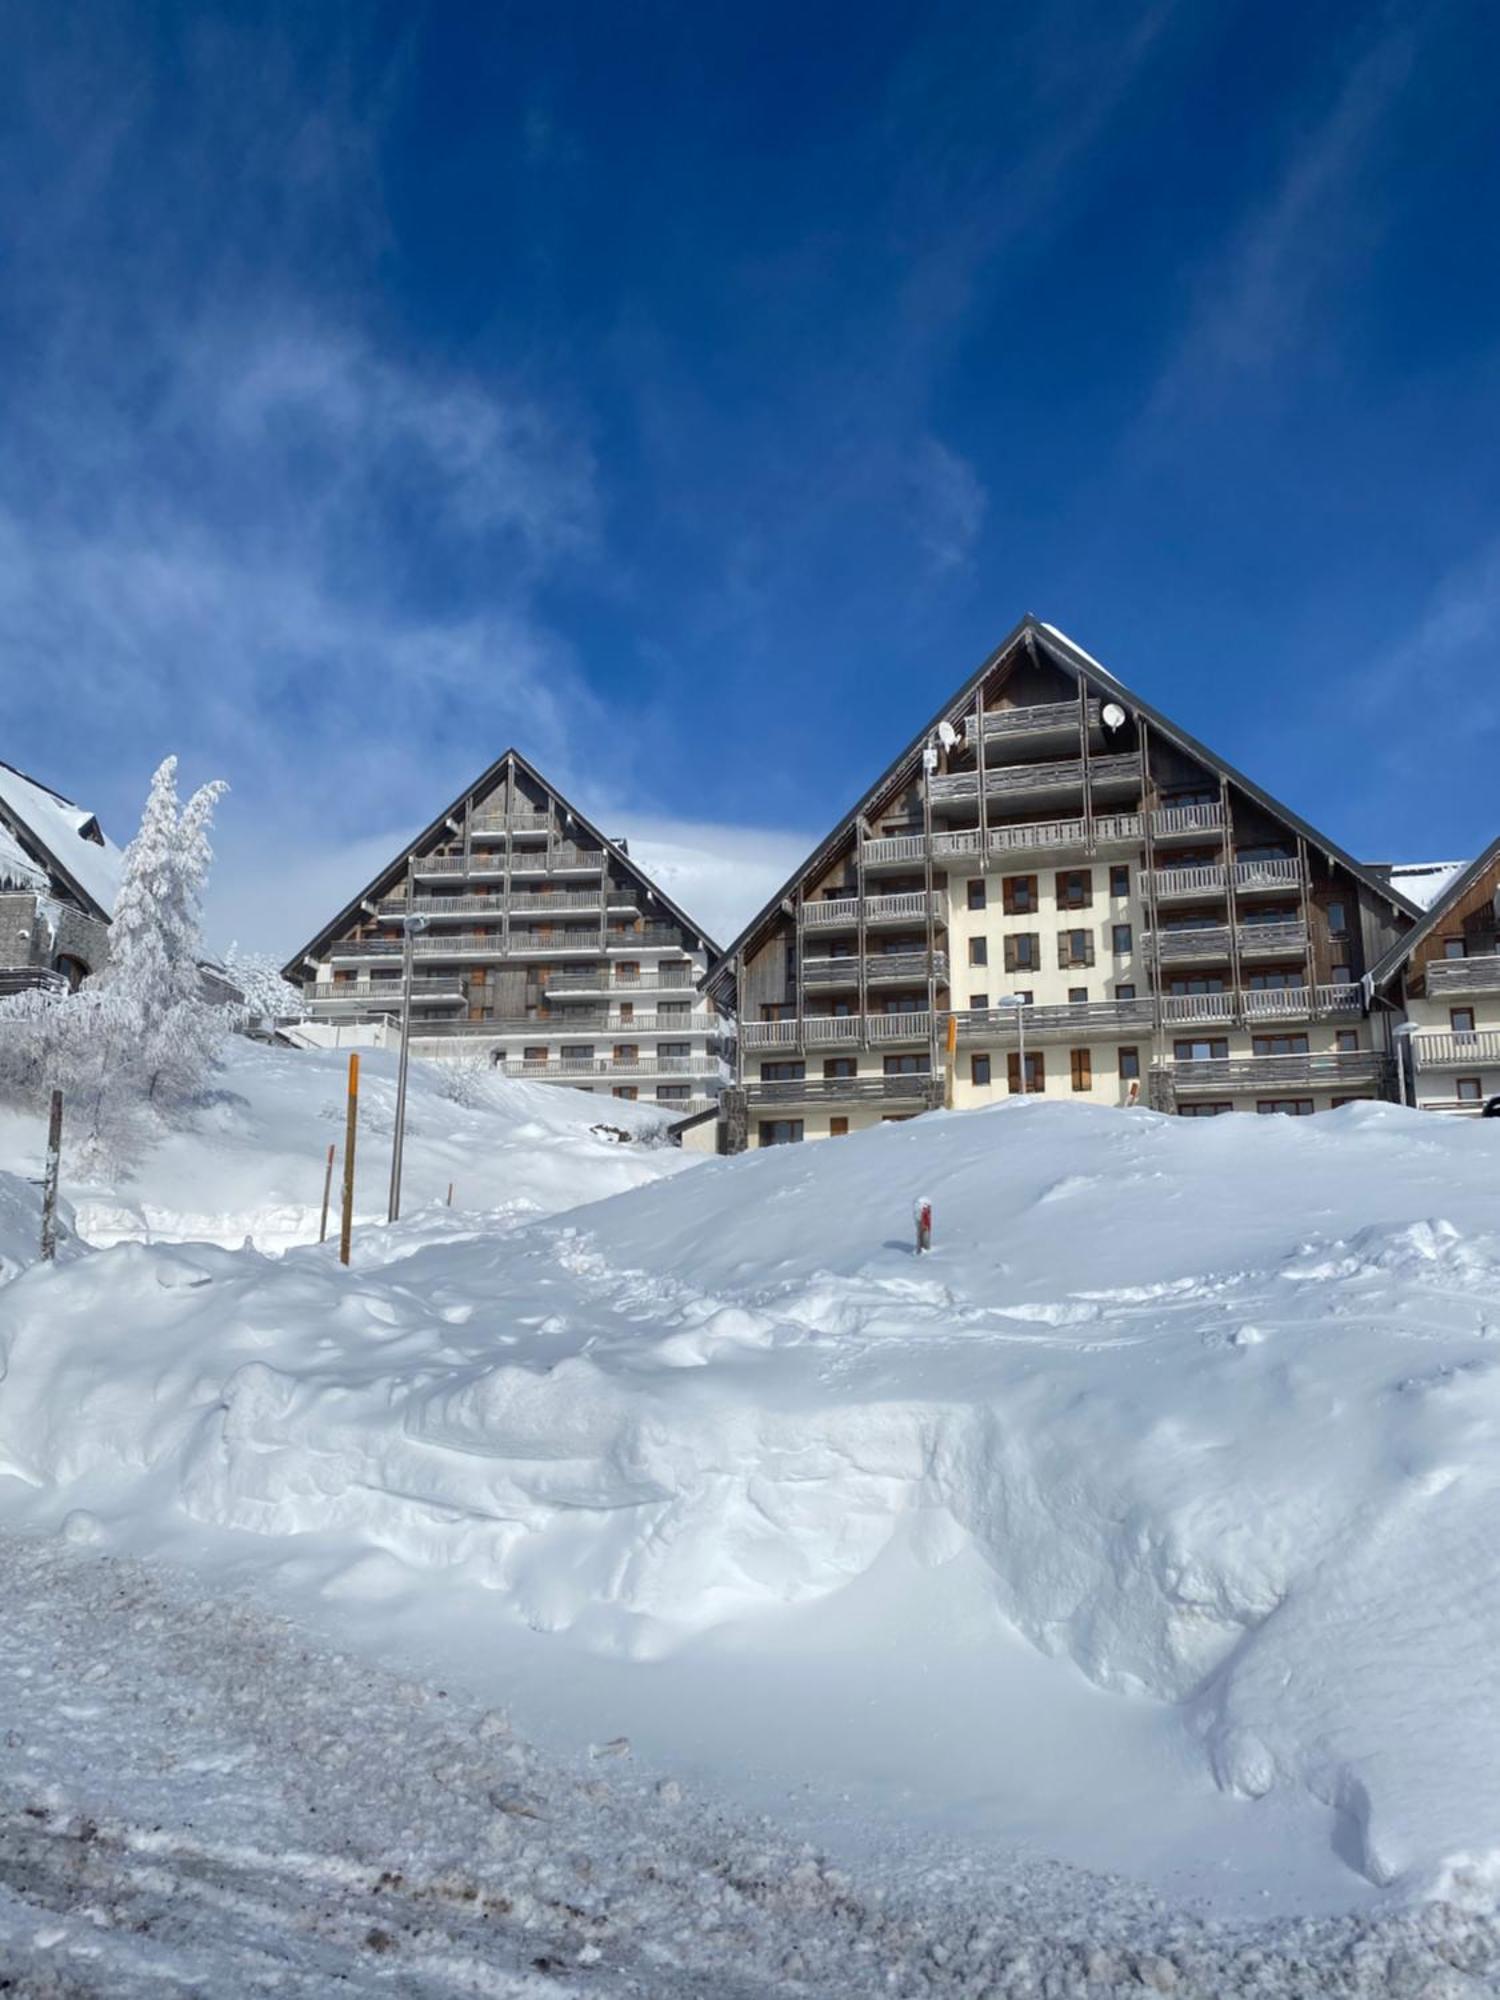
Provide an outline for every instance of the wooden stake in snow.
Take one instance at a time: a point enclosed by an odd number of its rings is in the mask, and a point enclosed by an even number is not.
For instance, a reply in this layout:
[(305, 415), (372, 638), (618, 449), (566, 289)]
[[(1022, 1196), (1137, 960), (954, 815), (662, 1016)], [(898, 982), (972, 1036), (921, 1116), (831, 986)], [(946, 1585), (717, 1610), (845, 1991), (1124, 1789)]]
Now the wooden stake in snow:
[(320, 1226), (319, 1244), (326, 1242), (330, 1204), (331, 1185), (336, 1148), (335, 1144), (330, 1143), (327, 1154)]
[(340, 1262), (347, 1266), (350, 1260), (353, 1209), (358, 1097), (359, 1055), (352, 1051), (349, 1060), (345, 1149), (344, 1154), (340, 1251)]
[(448, 1185), (446, 1205), (451, 1209), (453, 1202), (454, 1185), (451, 1181)]
[(928, 1198), (918, 1196), (913, 1205), (913, 1211), (916, 1230), (916, 1254), (920, 1255), (930, 1251), (931, 1247), (932, 1221), (932, 1204)]
[(57, 1228), (56, 1214), (58, 1193), (63, 1106), (63, 1092), (55, 1087), (51, 1093), (47, 1152), (43, 1188), (40, 1255), (43, 1261), (55, 1260)]

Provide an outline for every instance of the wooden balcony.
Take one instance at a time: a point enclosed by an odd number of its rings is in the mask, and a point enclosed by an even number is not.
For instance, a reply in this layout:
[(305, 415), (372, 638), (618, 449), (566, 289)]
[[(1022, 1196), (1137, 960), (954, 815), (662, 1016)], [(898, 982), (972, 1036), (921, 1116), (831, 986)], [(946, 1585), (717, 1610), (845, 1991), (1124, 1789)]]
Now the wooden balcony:
[(1364, 1008), (1359, 986), (1300, 985), (1279, 989), (1250, 989), (1193, 995), (1163, 995), (1161, 1001), (1162, 1021), (1169, 1026), (1196, 1024), (1246, 1024), (1252, 1027), (1268, 1021), (1345, 1020), (1361, 1018)]
[(1302, 886), (1303, 874), (1300, 862), (1294, 858), (1273, 858), (1262, 860), (1244, 860), (1234, 862), (1233, 881), (1237, 895), (1268, 893), (1290, 894), (1298, 892)]
[(1458, 959), (1442, 959), (1429, 962), (1425, 974), (1427, 994), (1432, 998), (1500, 993), (1500, 951)]
[[(1141, 950), (1154, 953), (1161, 964), (1223, 961), (1230, 957), (1231, 928), (1225, 924), (1141, 932)], [(1271, 957), (1306, 955), (1307, 929), (1300, 919), (1257, 924), (1241, 924), (1235, 928), (1235, 941), (1241, 956), (1258, 960)]]
[(1169, 1025), (1216, 1024), (1233, 1024), (1240, 1018), (1240, 996), (1233, 992), (1225, 992), (1187, 995), (1162, 995), (1160, 1004), (1163, 1023)]
[[(929, 975), (929, 956), (926, 952), (866, 953), (864, 963), (866, 984), (925, 984)], [(858, 986), (861, 961), (858, 955), (850, 954), (823, 958), (805, 958), (801, 967), (804, 987)], [(932, 974), (940, 983), (947, 980), (946, 953), (938, 952), (931, 955)]]
[(691, 966), (666, 966), (638, 973), (627, 973), (615, 968), (597, 968), (588, 972), (565, 972), (549, 974), (543, 981), (543, 990), (549, 994), (596, 994), (606, 992), (632, 993), (693, 991), (695, 984)]
[(866, 867), (922, 864), (927, 857), (927, 842), (921, 832), (866, 839), (860, 849), (863, 862)]
[(1419, 1071), (1446, 1070), (1467, 1070), (1478, 1071), (1500, 1067), (1500, 1030), (1486, 1029), (1468, 1033), (1421, 1030), (1410, 1037), (1415, 1065)]
[[(984, 773), (985, 800), (1045, 796), (1049, 794), (1083, 793), (1086, 766), (1080, 757), (1058, 760), (987, 767)], [(1128, 787), (1140, 784), (1140, 763), (1134, 754), (1109, 754), (1090, 759), (1087, 769), (1091, 789)], [(936, 776), (929, 781), (929, 795), (934, 804), (959, 803), (978, 799), (979, 775), (976, 771)]]
[(512, 834), (531, 836), (548, 833), (554, 824), (548, 812), (527, 811), (497, 812), (480, 809), (473, 814), (470, 823), (471, 836), (487, 838)]
[(1148, 998), (1134, 1000), (1040, 1005), (982, 1010), (958, 1010), (954, 1014), (959, 1042), (1003, 1043), (1017, 1046), (1023, 1037), (1026, 1042), (1072, 1038), (1078, 1041), (1149, 1032), (1153, 1024), (1153, 1004)]
[[(946, 899), (936, 892), (910, 891), (887, 895), (866, 896), (863, 900), (863, 917), (867, 926), (925, 924), (929, 916), (938, 921), (946, 921)], [(801, 921), (806, 928), (853, 928), (859, 923), (862, 902), (856, 897), (804, 903), (801, 908)]]
[(942, 1102), (942, 1081), (925, 1072), (898, 1076), (871, 1075), (837, 1079), (821, 1078), (746, 1082), (745, 1091), (749, 1106), (838, 1104), (867, 1102), (913, 1104), (926, 1108)]
[[(399, 1012), (402, 1005), (403, 983), (400, 977), (378, 980), (315, 981), (303, 988), (304, 997), (316, 1006), (344, 1005), (369, 1006), (376, 1003), (386, 1012), (393, 1007)], [(415, 976), (412, 983), (412, 1004), (425, 1006), (463, 1003), (466, 997), (465, 987), (459, 977)]]
[(718, 1018), (700, 1013), (686, 1019), (643, 1014), (626, 1021), (581, 1009), (534, 1016), (458, 1020), (436, 1024), (422, 1032), (487, 1036), (502, 1039), (524, 1037), (535, 1043), (564, 1041), (569, 1036), (579, 1035), (617, 1042), (630, 1042), (640, 1038), (679, 1038), (715, 1048), (719, 1045)]
[(932, 1016), (926, 1009), (898, 1013), (833, 1016), (805, 1015), (800, 1023), (796, 1019), (744, 1024), (739, 1031), (740, 1044), (747, 1051), (847, 1048), (901, 1044), (925, 1044), (930, 1037)]
[(717, 1058), (708, 1056), (668, 1057), (642, 1055), (636, 1058), (599, 1057), (590, 1059), (562, 1057), (531, 1061), (520, 1058), (507, 1058), (496, 1066), (497, 1074), (545, 1081), (588, 1082), (598, 1078), (627, 1080), (644, 1077), (663, 1077), (724, 1078), (724, 1067)]
[[(1052, 703), (1024, 704), (987, 710), (983, 718), (983, 737), (986, 744), (998, 740), (1003, 742), (1036, 740), (1059, 736), (1076, 738), (1080, 724), (1080, 703), (1070, 700)], [(1091, 732), (1099, 730), (1101, 723), (1101, 701), (1091, 698), (1087, 703), (1087, 725)], [(976, 720), (970, 715), (965, 721), (965, 742), (973, 748)]]
[(1383, 1083), (1389, 1070), (1389, 1059), (1380, 1051), (1364, 1050), (1349, 1052), (1318, 1052), (1305, 1054), (1176, 1060), (1161, 1067), (1177, 1096), (1277, 1095), (1328, 1089), (1339, 1093)]
[(1226, 826), (1222, 803), (1201, 803), (1161, 808), (1150, 814), (1151, 833), (1156, 842), (1198, 838), (1206, 834), (1221, 834)]
[(1257, 959), (1287, 956), (1305, 956), (1308, 940), (1306, 924), (1299, 918), (1260, 923), (1243, 923), (1237, 926), (1236, 935), (1241, 958)]
[(1142, 893), (1153, 894), (1158, 903), (1172, 900), (1222, 897), (1227, 894), (1229, 871), (1223, 864), (1207, 864), (1189, 867), (1160, 869), (1144, 872), (1142, 879)]

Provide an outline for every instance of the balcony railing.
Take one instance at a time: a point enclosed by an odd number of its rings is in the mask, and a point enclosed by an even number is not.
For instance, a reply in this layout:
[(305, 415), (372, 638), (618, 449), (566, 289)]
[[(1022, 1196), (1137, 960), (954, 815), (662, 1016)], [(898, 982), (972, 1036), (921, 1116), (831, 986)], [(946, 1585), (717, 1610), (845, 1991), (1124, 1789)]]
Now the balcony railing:
[(1192, 867), (1159, 869), (1143, 875), (1142, 889), (1153, 894), (1158, 901), (1203, 896), (1222, 896), (1227, 892), (1228, 872), (1224, 864), (1206, 864)]
[[(987, 768), (984, 774), (986, 798), (1035, 795), (1083, 790), (1085, 766), (1081, 757)], [(1092, 758), (1087, 767), (1090, 783), (1095, 786), (1127, 784), (1140, 779), (1139, 759), (1129, 753)], [(968, 772), (935, 777), (929, 781), (929, 795), (935, 803), (960, 802), (978, 797), (978, 772)]]
[(1299, 889), (1303, 876), (1301, 863), (1296, 858), (1270, 858), (1261, 860), (1241, 860), (1235, 862), (1233, 876), (1236, 893), (1243, 894), (1271, 891), (1283, 892)]
[(1162, 1020), (1169, 1024), (1232, 1023), (1240, 1017), (1239, 996), (1232, 992), (1180, 995), (1163, 995), (1161, 999)]
[[(1077, 700), (1064, 702), (1027, 704), (990, 710), (983, 715), (983, 733), (985, 741), (1031, 737), (1078, 730), (1081, 709)], [(1087, 702), (1087, 721), (1090, 730), (1099, 728), (1102, 704), (1096, 698)], [(974, 717), (969, 717), (965, 726), (965, 739), (972, 747), (974, 732)]]
[(867, 839), (861, 849), (864, 862), (870, 866), (923, 861), (926, 856), (926, 841), (921, 833)]
[[(381, 915), (398, 916), (409, 913), (438, 918), (457, 918), (478, 915), (500, 921), (507, 912), (530, 915), (598, 913), (604, 908), (605, 891), (600, 889), (550, 893), (516, 892), (506, 895), (415, 896), (409, 900), (399, 896), (384, 897), (378, 905)], [(609, 890), (607, 900), (610, 910), (632, 911), (640, 907), (634, 892)]]
[(566, 972), (549, 974), (544, 981), (544, 989), (548, 994), (623, 992), (675, 991), (692, 988), (695, 983), (690, 966), (664, 966), (656, 970), (628, 973), (615, 968), (603, 968), (589, 972)]
[(1426, 968), (1426, 986), (1429, 996), (1482, 994), (1500, 991), (1500, 951), (1458, 959), (1434, 960)]
[(505, 1076), (579, 1082), (601, 1077), (620, 1078), (649, 1076), (723, 1078), (723, 1066), (716, 1058), (705, 1056), (571, 1059), (565, 1056), (543, 1060), (508, 1058), (496, 1065), (497, 1073)]
[(1066, 1036), (1085, 1038), (1150, 1030), (1153, 1023), (1153, 1009), (1150, 999), (1084, 1002), (979, 1010), (957, 1010), (954, 1015), (960, 1041), (1008, 1042)]
[(1362, 994), (1358, 985), (1299, 985), (1287, 987), (1184, 995), (1162, 995), (1162, 1021), (1172, 1024), (1245, 1021), (1252, 1025), (1266, 1020), (1357, 1019), (1363, 1012)]
[[(936, 892), (910, 891), (893, 894), (868, 896), (863, 899), (864, 922), (874, 925), (905, 922), (925, 923), (929, 915), (940, 920), (945, 917), (944, 900)], [(801, 913), (804, 926), (811, 928), (849, 928), (859, 921), (861, 906), (859, 898), (841, 898), (803, 904)]]
[[(605, 858), (602, 850), (563, 847), (549, 850), (520, 852), (511, 857), (511, 872), (515, 874), (592, 873), (602, 868)], [(506, 862), (502, 855), (476, 852), (466, 859), (463, 855), (436, 855), (414, 858), (411, 864), (413, 873), (420, 877), (491, 877), (505, 874)]]
[[(1161, 964), (1220, 960), (1229, 957), (1231, 932), (1228, 924), (1142, 932), (1142, 948), (1149, 953), (1154, 950)], [(1306, 926), (1299, 919), (1236, 926), (1235, 937), (1241, 956), (1253, 958), (1283, 955), (1290, 952), (1305, 953), (1307, 942)]]
[(631, 1042), (639, 1037), (676, 1037), (698, 1041), (707, 1039), (709, 1047), (717, 1046), (718, 1019), (701, 1013), (686, 1019), (641, 1014), (627, 1020), (613, 1019), (605, 1015), (585, 1014), (581, 1010), (547, 1015), (451, 1021), (423, 1031), (504, 1038), (525, 1037), (536, 1043), (559, 1041), (577, 1034), (604, 1040)]
[[(314, 1004), (325, 1005), (333, 1003), (366, 1005), (377, 1003), (387, 1012), (393, 1007), (399, 1012), (402, 1004), (403, 984), (400, 977), (379, 981), (354, 980), (313, 982), (302, 989), (305, 997)], [(414, 1004), (436, 1004), (462, 1002), (465, 998), (465, 990), (459, 978), (413, 977), (412, 996)]]
[(1379, 1084), (1387, 1074), (1390, 1061), (1377, 1050), (1175, 1060), (1163, 1068), (1178, 1096), (1257, 1093), (1274, 1094), (1288, 1090), (1333, 1089)]
[(1241, 956), (1252, 958), (1290, 953), (1303, 954), (1307, 948), (1307, 929), (1301, 919), (1287, 919), (1261, 923), (1245, 923), (1237, 926), (1237, 942)]
[(1222, 832), (1226, 823), (1222, 803), (1199, 803), (1161, 808), (1151, 813), (1151, 830), (1155, 840), (1169, 840), (1196, 836), (1200, 834)]
[(1466, 1033), (1421, 1031), (1410, 1036), (1415, 1063), (1418, 1070), (1480, 1068), (1500, 1067), (1500, 1030), (1480, 1030)]
[(931, 1104), (938, 1101), (942, 1087), (928, 1072), (891, 1076), (859, 1076), (851, 1078), (750, 1081), (745, 1086), (747, 1101), (752, 1108), (761, 1104), (812, 1104), (874, 1101)]
[(51, 968), (39, 966), (0, 967), (0, 997), (11, 997), (29, 991), (65, 992), (69, 987), (65, 975)]
[(489, 812), (479, 810), (473, 816), (469, 825), (472, 834), (486, 836), (508, 833), (532, 833), (548, 831), (552, 823), (550, 813), (533, 811)]
[(610, 932), (606, 940), (607, 948), (612, 951), (626, 951), (636, 948), (674, 947), (683, 951), (681, 935), (672, 925), (645, 924), (636, 929), (618, 932)]
[[(868, 953), (863, 960), (866, 983), (925, 983), (929, 975), (929, 956), (926, 952)], [(861, 959), (853, 954), (824, 958), (806, 958), (803, 962), (803, 984), (809, 987), (859, 984)], [(947, 978), (946, 953), (938, 952), (931, 955), (932, 976), (941, 983)]]

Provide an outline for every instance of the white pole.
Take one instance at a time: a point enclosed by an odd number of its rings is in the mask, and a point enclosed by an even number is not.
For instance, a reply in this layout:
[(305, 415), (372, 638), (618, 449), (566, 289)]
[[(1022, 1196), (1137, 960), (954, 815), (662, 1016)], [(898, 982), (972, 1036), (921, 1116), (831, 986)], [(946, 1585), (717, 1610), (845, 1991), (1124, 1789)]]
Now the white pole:
[(1025, 1002), (1017, 1004), (1016, 1013), (1018, 1028), (1018, 1058), (1020, 1071), (1021, 1095), (1027, 1094), (1028, 1084), (1025, 1059), (1024, 1026)]
[(388, 1207), (388, 1223), (399, 1220), (408, 1073), (415, 936), (425, 927), (425, 920), (419, 917), (407, 917), (404, 922), (403, 967), (403, 997), (390, 1188)]

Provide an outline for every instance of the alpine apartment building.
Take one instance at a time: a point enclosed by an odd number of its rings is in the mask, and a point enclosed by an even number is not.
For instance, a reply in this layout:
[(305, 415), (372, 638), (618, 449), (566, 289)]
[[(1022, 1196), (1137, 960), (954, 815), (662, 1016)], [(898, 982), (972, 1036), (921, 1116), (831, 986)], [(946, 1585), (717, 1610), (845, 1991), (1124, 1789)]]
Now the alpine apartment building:
[(1200, 1116), (1231, 1112), (1306, 1113), (1393, 1092), (1394, 1017), (1367, 1004), (1368, 976), (1423, 914), (1387, 877), (1359, 863), (1145, 703), (1056, 629), (1028, 617), (924, 728), (718, 960), (705, 985), (717, 1005), (739, 1016), (735, 1084), (725, 1101), (727, 1149), (833, 1136), (944, 1104), (965, 1107), (1022, 1091)]
[(714, 1109), (726, 1075), (718, 1006), (698, 988), (717, 949), (698, 925), (514, 750), (508, 751), (440, 815), (285, 966), (284, 977), (300, 987), (311, 1019), (337, 1023), (400, 1020), (406, 919), (421, 923), (413, 939), (412, 1052), (430, 1058), (482, 1051), (503, 1074), (661, 1104), (684, 1117)]
[(1470, 865), (1455, 872), (1422, 918), (1373, 969), (1372, 988), (1376, 1006), (1390, 1008), (1398, 1021), (1399, 1095), (1417, 1108), (1475, 1115), (1500, 1097), (1500, 842), (1498, 838)]

